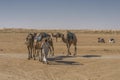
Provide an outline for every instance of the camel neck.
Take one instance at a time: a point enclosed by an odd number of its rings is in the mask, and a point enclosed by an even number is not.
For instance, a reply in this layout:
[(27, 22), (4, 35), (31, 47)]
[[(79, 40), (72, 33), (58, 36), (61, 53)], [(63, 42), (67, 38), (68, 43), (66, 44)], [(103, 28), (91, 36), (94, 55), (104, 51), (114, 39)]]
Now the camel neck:
[(63, 36), (62, 39), (65, 44), (66, 42), (66, 40)]

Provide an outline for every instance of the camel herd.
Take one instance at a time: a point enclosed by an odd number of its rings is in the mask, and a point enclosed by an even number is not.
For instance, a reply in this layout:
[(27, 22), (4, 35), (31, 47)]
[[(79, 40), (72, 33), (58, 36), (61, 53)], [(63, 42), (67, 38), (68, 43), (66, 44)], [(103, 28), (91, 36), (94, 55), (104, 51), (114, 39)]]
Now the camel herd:
[(61, 38), (64, 43), (66, 44), (68, 51), (67, 56), (71, 55), (70, 48), (73, 43), (75, 52), (73, 55), (75, 56), (77, 53), (77, 38), (75, 34), (69, 31), (67, 31), (67, 34), (63, 34), (58, 32), (53, 34), (52, 32), (51, 35), (45, 32), (37, 33), (29, 33), (26, 38), (25, 42), (27, 46), (28, 52), (28, 60), (32, 59), (33, 57), (34, 61), (38, 55), (39, 59), (39, 61), (40, 61), (44, 63), (48, 63), (47, 58), (48, 53), (50, 52), (50, 55), (54, 56), (54, 52), (53, 39), (51, 38), (55, 37), (56, 38), (56, 42), (57, 42), (57, 38)]
[[(56, 42), (57, 42), (57, 39), (60, 38), (61, 38), (62, 41), (66, 44), (67, 48), (67, 53), (66, 57), (67, 56), (71, 55), (70, 48), (72, 44), (74, 47), (74, 52), (73, 56), (77, 55), (77, 38), (75, 34), (75, 33), (68, 31), (67, 30), (66, 34), (61, 33), (59, 32), (55, 33), (51, 33), (51, 34), (45, 32), (35, 33), (29, 33), (27, 36), (25, 42), (26, 40), (25, 44), (26, 43), (28, 51), (28, 60), (32, 59), (32, 57), (35, 61), (36, 57), (39, 57), (39, 61), (43, 62), (44, 63), (48, 63), (47, 58), (48, 53), (50, 53), (50, 55), (54, 56), (54, 49), (53, 42), (54, 44), (53, 39), (54, 38), (56, 38)], [(105, 43), (105, 39), (100, 37), (98, 39), (98, 43)], [(109, 43), (115, 43), (115, 39), (113, 38), (111, 38), (107, 41), (109, 41)]]

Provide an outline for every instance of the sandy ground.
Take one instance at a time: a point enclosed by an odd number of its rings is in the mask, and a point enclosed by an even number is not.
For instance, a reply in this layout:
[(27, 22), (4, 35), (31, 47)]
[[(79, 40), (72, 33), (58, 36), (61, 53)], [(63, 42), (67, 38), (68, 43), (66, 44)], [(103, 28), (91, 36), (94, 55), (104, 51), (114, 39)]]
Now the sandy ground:
[(120, 59), (120, 55), (91, 55), (93, 54), (85, 55), (78, 55), (75, 57), (69, 56), (71, 57), (67, 57), (61, 54), (62, 55), (58, 55), (49, 58), (49, 65), (43, 64), (37, 60), (36, 61), (32, 60), (28, 60), (26, 59), (27, 55), (25, 54), (18, 54), (13, 53), (9, 54), (0, 54), (0, 79), (3, 80), (119, 80), (120, 70), (120, 65), (119, 61)]
[[(57, 42), (56, 43), (54, 38), (55, 56), (53, 57), (48, 57), (50, 65), (43, 64), (37, 60), (27, 60), (27, 51), (24, 41), (25, 38), (28, 33), (17, 33), (13, 32), (9, 33), (1, 32), (0, 35), (0, 80), (120, 80), (120, 49), (119, 45), (120, 47), (119, 41), (120, 43), (120, 35), (118, 34), (105, 34), (99, 33), (101, 34), (85, 33), (79, 33), (79, 30), (76, 34), (78, 38), (78, 52), (77, 56), (74, 57), (72, 56), (67, 57), (65, 56), (67, 52), (66, 47), (64, 43), (63, 44), (59, 38), (59, 41)], [(106, 42), (105, 44), (98, 44), (97, 41), (97, 37), (103, 37), (105, 38)], [(116, 43), (115, 44), (111, 44), (107, 42), (108, 41), (107, 40), (112, 37), (116, 39)], [(71, 51), (73, 54), (73, 47), (71, 47)]]

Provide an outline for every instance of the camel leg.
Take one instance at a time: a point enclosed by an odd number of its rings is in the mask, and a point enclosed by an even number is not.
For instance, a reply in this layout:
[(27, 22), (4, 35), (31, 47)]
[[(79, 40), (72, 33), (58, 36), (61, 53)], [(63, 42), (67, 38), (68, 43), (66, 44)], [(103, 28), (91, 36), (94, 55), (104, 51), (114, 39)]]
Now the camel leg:
[(54, 47), (52, 46), (51, 45), (52, 49), (50, 52), (52, 51), (52, 56), (54, 56)]
[(77, 48), (75, 44), (75, 50), (74, 57), (77, 53)]
[(70, 48), (71, 44), (67, 44), (68, 52), (67, 56), (71, 55)]
[(30, 48), (28, 46), (28, 60), (30, 60)]
[(38, 58), (39, 54), (39, 50), (37, 50), (37, 53), (36, 55)]
[(30, 58), (32, 58), (32, 47), (30, 50)]
[(69, 54), (71, 55), (70, 49), (71, 45), (70, 43), (69, 45)]
[(42, 62), (42, 49), (40, 49), (39, 56), (39, 61)]
[(36, 58), (35, 59), (36, 56), (36, 51), (34, 47), (33, 52), (34, 61)]
[(43, 53), (41, 53), (41, 62), (43, 62), (43, 57), (44, 57)]
[(57, 41), (57, 36), (56, 38), (56, 43)]
[(50, 44), (50, 55), (51, 53), (53, 57), (54, 55), (54, 51), (53, 42), (48, 44)]
[(54, 56), (53, 55), (51, 47), (49, 48), (50, 52), (49, 56), (52, 56), (50, 55)]

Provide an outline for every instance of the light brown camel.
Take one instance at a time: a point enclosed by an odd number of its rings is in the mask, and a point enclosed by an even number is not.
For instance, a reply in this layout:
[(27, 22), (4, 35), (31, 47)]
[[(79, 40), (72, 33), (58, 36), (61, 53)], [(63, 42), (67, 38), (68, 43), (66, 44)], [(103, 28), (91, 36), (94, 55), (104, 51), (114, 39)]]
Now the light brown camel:
[(110, 38), (109, 41), (109, 43), (115, 43), (115, 39), (114, 38)]
[(57, 39), (62, 37), (63, 34), (58, 32), (56, 33), (51, 33), (53, 38), (54, 36), (56, 39), (56, 43), (57, 41)]
[(32, 57), (33, 47), (34, 38), (34, 34), (33, 33), (29, 33), (26, 38), (25, 43), (27, 45), (28, 53), (28, 59), (29, 61)]
[(75, 34), (69, 31), (68, 30), (66, 35), (62, 35), (62, 40), (65, 44), (66, 42), (67, 50), (68, 48), (68, 52), (67, 56), (71, 55), (70, 48), (73, 43), (74, 47), (74, 51), (75, 49), (74, 56), (77, 54), (77, 38)]
[(47, 38), (48, 41), (50, 45), (51, 51), (50, 49), (50, 53), (51, 53), (53, 57), (54, 53), (54, 50), (53, 43), (52, 39), (50, 35), (44, 32), (39, 33), (41, 34), (36, 35), (35, 39), (34, 37), (33, 50), (33, 56), (35, 61), (36, 57), (37, 55), (38, 57), (38, 55), (41, 51), (41, 49), (42, 39)]

